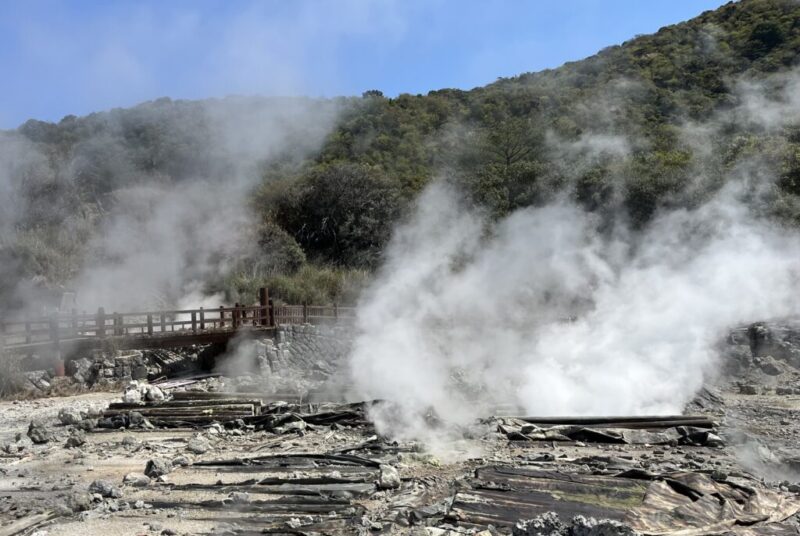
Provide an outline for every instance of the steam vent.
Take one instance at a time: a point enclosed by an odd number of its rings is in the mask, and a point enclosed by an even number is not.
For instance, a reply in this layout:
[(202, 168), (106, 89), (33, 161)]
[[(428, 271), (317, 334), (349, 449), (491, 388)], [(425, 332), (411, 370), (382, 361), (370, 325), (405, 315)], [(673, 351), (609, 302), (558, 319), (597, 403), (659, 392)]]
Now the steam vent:
[(587, 1), (463, 0), (114, 0), (0, 1), (0, 376), (0, 536), (384, 536), (800, 536), (800, 0)]

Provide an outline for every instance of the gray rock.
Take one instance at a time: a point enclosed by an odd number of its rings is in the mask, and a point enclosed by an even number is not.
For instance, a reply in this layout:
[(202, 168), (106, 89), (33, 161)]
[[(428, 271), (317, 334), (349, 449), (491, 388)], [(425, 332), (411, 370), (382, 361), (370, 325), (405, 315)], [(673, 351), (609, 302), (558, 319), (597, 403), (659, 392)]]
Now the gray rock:
[(712, 447), (724, 447), (724, 442), (721, 437), (711, 432), (706, 435), (705, 446)]
[(156, 386), (147, 386), (145, 394), (145, 399), (149, 401), (163, 401), (165, 398), (165, 396), (161, 389)]
[(171, 462), (174, 467), (178, 467), (187, 466), (191, 463), (189, 459), (185, 456), (178, 456), (174, 458), (173, 458)]
[(758, 358), (757, 363), (761, 371), (768, 375), (775, 376), (782, 374), (782, 369), (773, 357), (769, 356)]
[(83, 419), (83, 418), (79, 410), (72, 408), (63, 408), (59, 411), (58, 418), (62, 424), (67, 425), (74, 425), (80, 423)]
[(380, 474), (378, 482), (378, 487), (381, 489), (396, 489), (400, 487), (401, 482), (399, 473), (396, 468), (390, 465), (382, 464), (380, 467)]
[(229, 497), (234, 504), (247, 504), (250, 500), (250, 495), (245, 492), (230, 492)]
[(169, 474), (172, 470), (172, 465), (169, 460), (159, 459), (150, 459), (147, 463), (144, 474), (152, 479), (154, 479)]
[(757, 386), (753, 384), (739, 384), (739, 393), (747, 395), (757, 395), (758, 391)]
[(555, 512), (547, 512), (531, 519), (518, 521), (512, 529), (512, 536), (539, 536), (566, 535), (567, 531), (566, 527)]
[(195, 454), (203, 454), (209, 451), (211, 447), (210, 443), (205, 438), (199, 437), (194, 437), (188, 441), (187, 450)]
[(55, 439), (54, 435), (44, 424), (44, 423), (38, 420), (33, 420), (29, 425), (27, 433), (28, 436), (34, 444), (44, 444)]
[(614, 520), (606, 519), (597, 520), (591, 517), (587, 518), (579, 515), (573, 518), (569, 530), (569, 536), (635, 536), (637, 533), (629, 526)]
[(66, 506), (74, 512), (80, 512), (88, 510), (92, 508), (92, 504), (91, 495), (84, 493), (75, 493), (67, 497), (66, 502)]
[(127, 389), (123, 396), (123, 402), (130, 404), (138, 404), (142, 402), (142, 395), (138, 389)]
[(134, 473), (128, 473), (123, 479), (123, 483), (130, 486), (135, 487), (146, 487), (150, 485), (151, 480), (148, 476), (144, 474)]
[(86, 437), (83, 431), (77, 429), (73, 429), (70, 434), (65, 444), (65, 448), (78, 448), (82, 446), (86, 443)]
[(105, 480), (94, 480), (89, 487), (89, 492), (97, 494), (105, 498), (118, 498), (122, 497), (122, 491), (110, 482)]

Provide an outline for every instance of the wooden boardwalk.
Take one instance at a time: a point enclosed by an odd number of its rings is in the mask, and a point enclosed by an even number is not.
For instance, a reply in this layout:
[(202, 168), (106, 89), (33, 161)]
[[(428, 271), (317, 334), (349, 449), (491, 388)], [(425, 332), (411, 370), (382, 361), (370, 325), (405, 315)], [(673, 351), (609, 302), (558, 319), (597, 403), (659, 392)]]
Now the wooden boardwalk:
[(299, 305), (276, 305), (270, 300), (266, 288), (259, 291), (259, 302), (255, 305), (220, 306), (220, 308), (110, 313), (101, 308), (94, 314), (62, 313), (40, 318), (31, 318), (0, 322), (0, 336), (3, 351), (9, 353), (51, 353), (55, 356), (67, 356), (91, 349), (132, 349), (165, 348), (225, 342), (242, 331), (256, 332), (266, 335), (274, 332), (279, 325), (308, 323), (321, 324), (352, 320), (356, 315), (353, 307)]

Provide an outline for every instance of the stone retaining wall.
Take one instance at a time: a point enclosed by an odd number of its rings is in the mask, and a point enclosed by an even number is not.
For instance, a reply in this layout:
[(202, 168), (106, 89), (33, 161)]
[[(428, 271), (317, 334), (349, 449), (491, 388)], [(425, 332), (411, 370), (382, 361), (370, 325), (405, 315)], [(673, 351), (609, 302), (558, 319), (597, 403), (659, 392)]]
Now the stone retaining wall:
[(305, 372), (310, 379), (320, 379), (334, 374), (346, 359), (353, 343), (353, 326), (341, 325), (280, 325), (276, 339), (268, 339), (264, 341), (263, 349), (259, 352), (259, 365), (264, 374), (278, 374), (288, 370)]

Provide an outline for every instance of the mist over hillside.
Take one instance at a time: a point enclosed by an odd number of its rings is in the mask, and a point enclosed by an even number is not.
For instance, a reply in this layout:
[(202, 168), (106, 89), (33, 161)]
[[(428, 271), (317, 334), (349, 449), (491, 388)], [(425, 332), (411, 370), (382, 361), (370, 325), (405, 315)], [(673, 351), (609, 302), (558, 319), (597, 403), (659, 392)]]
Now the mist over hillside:
[(0, 264), (4, 272), (0, 300), (38, 309), (47, 296), (62, 289), (76, 289), (80, 308), (195, 303), (223, 294), (226, 301), (251, 301), (257, 287), (267, 284), (276, 298), (292, 302), (353, 302), (381, 264), (396, 224), (413, 220), (420, 194), (434, 182), (446, 182), (462, 203), (480, 217), (482, 233), (518, 211), (564, 203), (574, 204), (604, 241), (624, 228), (632, 243), (648, 239), (669, 211), (701, 208), (733, 181), (744, 206), (779, 229), (800, 225), (800, 126), (796, 61), (800, 47), (800, 3), (790, 0), (744, 0), (552, 70), (524, 74), (468, 91), (445, 89), (388, 99), (376, 89), (361, 96), (332, 99), (241, 97), (179, 102), (166, 98), (136, 106), (48, 123), (32, 120), (0, 135)]

